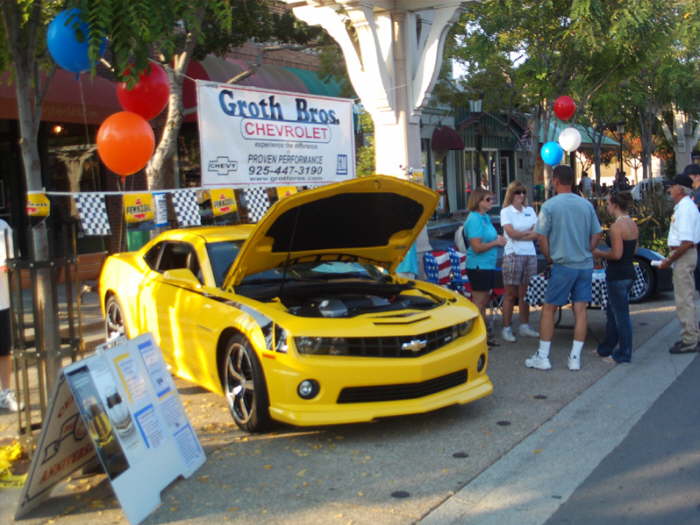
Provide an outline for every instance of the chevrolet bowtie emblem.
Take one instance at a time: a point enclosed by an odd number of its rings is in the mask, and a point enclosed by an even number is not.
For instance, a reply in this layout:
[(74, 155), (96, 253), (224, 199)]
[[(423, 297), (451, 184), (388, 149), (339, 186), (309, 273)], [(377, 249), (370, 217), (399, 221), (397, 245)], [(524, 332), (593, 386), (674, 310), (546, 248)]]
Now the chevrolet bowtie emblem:
[(427, 344), (427, 340), (419, 340), (415, 339), (408, 342), (401, 344), (401, 350), (409, 352), (417, 353), (426, 348)]

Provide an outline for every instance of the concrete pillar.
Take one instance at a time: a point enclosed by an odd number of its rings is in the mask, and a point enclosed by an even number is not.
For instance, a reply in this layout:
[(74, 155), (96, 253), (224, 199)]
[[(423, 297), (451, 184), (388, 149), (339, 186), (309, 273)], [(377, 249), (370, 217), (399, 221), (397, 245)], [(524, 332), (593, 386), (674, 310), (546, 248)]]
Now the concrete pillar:
[(438, 76), (445, 39), (449, 28), (457, 19), (460, 13), (459, 2), (448, 2), (435, 6), (435, 2), (426, 0), (344, 0), (319, 2), (315, 0), (283, 0), (294, 6), (293, 11), (296, 16), (311, 25), (321, 25), (339, 44), (343, 52), (352, 84), (364, 107), (372, 116), (375, 128), (376, 173), (406, 178), (410, 172), (421, 169), (420, 115)]

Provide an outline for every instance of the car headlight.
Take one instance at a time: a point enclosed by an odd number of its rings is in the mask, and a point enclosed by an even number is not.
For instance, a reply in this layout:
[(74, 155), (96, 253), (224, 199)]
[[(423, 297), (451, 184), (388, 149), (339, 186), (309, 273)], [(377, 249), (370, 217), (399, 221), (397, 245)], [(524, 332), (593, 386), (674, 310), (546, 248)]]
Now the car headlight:
[(467, 321), (458, 324), (453, 326), (453, 334), (454, 338), (466, 336), (472, 329), (474, 325), (475, 320), (474, 318)]
[(344, 338), (309, 337), (295, 337), (295, 343), (297, 350), (300, 354), (313, 355), (348, 355), (348, 341)]

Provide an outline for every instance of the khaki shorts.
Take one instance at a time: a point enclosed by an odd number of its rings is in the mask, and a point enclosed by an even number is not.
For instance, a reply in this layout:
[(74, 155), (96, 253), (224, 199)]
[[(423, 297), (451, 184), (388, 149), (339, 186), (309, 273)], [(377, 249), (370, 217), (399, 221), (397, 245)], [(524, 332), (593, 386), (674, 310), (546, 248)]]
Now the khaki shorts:
[(537, 259), (536, 255), (518, 255), (512, 253), (504, 256), (502, 264), (503, 285), (527, 285), (531, 277), (537, 273)]

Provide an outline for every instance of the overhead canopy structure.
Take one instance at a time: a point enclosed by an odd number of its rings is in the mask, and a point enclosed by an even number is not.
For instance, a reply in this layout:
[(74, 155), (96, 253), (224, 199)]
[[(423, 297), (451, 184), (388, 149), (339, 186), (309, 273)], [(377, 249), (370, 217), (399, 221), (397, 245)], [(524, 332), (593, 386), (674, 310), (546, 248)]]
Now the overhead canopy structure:
[[(546, 133), (544, 126), (540, 126), (539, 135), (540, 143), (551, 141), (557, 141), (560, 134), (565, 128), (572, 127), (579, 131), (582, 140), (581, 147), (588, 148), (592, 147), (597, 140), (595, 130), (588, 127), (568, 122), (564, 122), (557, 120), (550, 120), (548, 129)], [(602, 149), (612, 149), (617, 148), (621, 145), (616, 141), (604, 135), (601, 142)]]
[(378, 173), (405, 177), (421, 167), (420, 150), (420, 115), (437, 78), (444, 43), (449, 27), (459, 16), (461, 2), (447, 0), (442, 3), (426, 0), (282, 0), (291, 5), (296, 16), (310, 25), (321, 25), (339, 44), (343, 52), (352, 84), (363, 105), (372, 116), (375, 127), (375, 151), (376, 169)]
[[(102, 77), (83, 74), (77, 79), (74, 73), (58, 68), (52, 79), (42, 106), (42, 120), (50, 122), (100, 124), (111, 114), (122, 110), (116, 96), (115, 83)], [(263, 64), (250, 76), (241, 81), (241, 85), (329, 96), (339, 96), (341, 91), (337, 82), (321, 78), (316, 72), (297, 68)], [(249, 69), (249, 65), (242, 60), (231, 58), (223, 58), (210, 55), (200, 61), (192, 61), (186, 74), (191, 78), (224, 82)], [(0, 119), (18, 119), (15, 87), (6, 75), (0, 75)], [(183, 100), (188, 122), (196, 120), (195, 112), (196, 101), (194, 81), (186, 79), (183, 88)]]

